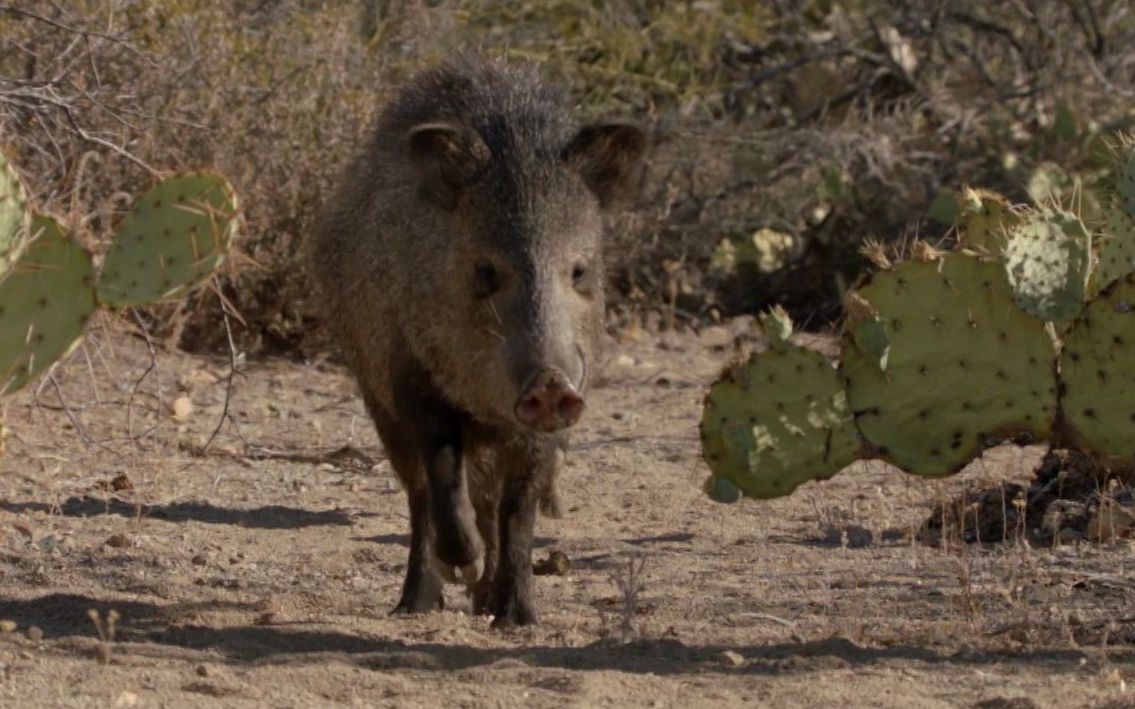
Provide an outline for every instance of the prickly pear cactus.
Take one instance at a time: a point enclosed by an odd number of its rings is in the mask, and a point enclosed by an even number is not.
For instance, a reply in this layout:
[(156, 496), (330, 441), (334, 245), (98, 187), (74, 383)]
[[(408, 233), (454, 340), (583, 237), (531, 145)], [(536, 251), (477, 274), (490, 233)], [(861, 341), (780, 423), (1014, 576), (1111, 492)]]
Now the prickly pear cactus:
[(1063, 202), (1065, 197), (1074, 191), (1076, 185), (1075, 180), (1059, 165), (1048, 160), (1035, 166), (1029, 175), (1025, 187), (1027, 193), (1034, 204), (1044, 205)]
[(712, 387), (705, 401), (700, 430), (704, 456), (713, 472), (704, 489), (716, 501), (732, 502), (744, 495), (756, 498), (772, 498), (787, 495), (805, 481), (829, 478), (857, 459), (862, 449), (849, 412), (846, 397), (834, 367), (821, 355), (787, 342), (790, 326), (779, 315), (764, 321), (772, 343), (771, 349), (729, 367)]
[(1121, 151), (1116, 169), (1116, 189), (1119, 201), (1121, 207), (1131, 219), (1135, 219), (1135, 142), (1124, 145)]
[(1008, 230), (1020, 222), (1020, 216), (1013, 211), (1007, 198), (992, 191), (966, 188), (960, 198), (961, 212), (959, 235), (960, 243), (964, 248), (984, 254), (1000, 256), (1006, 243)]
[(1104, 211), (1104, 222), (1096, 242), (1096, 251), (1098, 255), (1098, 263), (1092, 279), (1094, 285), (1093, 292), (1097, 292), (1116, 280), (1135, 270), (1135, 220), (1118, 206)]
[(714, 251), (710, 265), (712, 270), (727, 276), (736, 276), (741, 266), (748, 266), (762, 273), (770, 273), (784, 267), (791, 259), (794, 252), (798, 250), (800, 240), (792, 235), (767, 228), (761, 228), (747, 238), (736, 238), (726, 237), (720, 241)]
[(1111, 285), (1090, 303), (1065, 336), (1060, 362), (1061, 397), (1060, 408), (1064, 431), (1073, 446), (1090, 453), (1106, 465), (1130, 465), (1135, 462), (1135, 323), (1135, 274), (1129, 274)]
[(27, 197), (21, 180), (0, 152), (0, 279), (2, 279), (14, 261), (18, 259), (27, 242), (31, 216), (27, 206)]
[(113, 306), (141, 305), (179, 297), (208, 277), (223, 261), (237, 229), (235, 193), (221, 176), (210, 173), (195, 173), (167, 179), (139, 199), (120, 227), (105, 260), (98, 288), (99, 302)]
[(23, 254), (0, 284), (0, 395), (13, 392), (73, 349), (80, 341), (87, 320), (96, 307), (91, 260), (85, 251), (65, 234), (60, 226), (50, 217), (35, 216), (31, 225), (32, 238)]
[(992, 440), (1026, 434), (1040, 439), (1050, 433), (1056, 407), (1055, 348), (1043, 322), (1029, 316), (1015, 306), (1000, 263), (964, 253), (936, 254), (925, 249), (924, 257), (878, 273), (855, 293), (857, 306), (848, 313), (841, 368), (851, 408), (863, 437), (877, 449), (875, 453), (908, 472), (931, 478), (958, 472)]
[(1045, 208), (1029, 212), (1023, 220), (1009, 231), (1009, 239), (1004, 251), (1005, 269), (1017, 303), (1025, 311), (1043, 320), (1066, 321), (1075, 318), (1083, 307), (1091, 271), (1092, 238), (1090, 232), (1076, 215), (1057, 209)]

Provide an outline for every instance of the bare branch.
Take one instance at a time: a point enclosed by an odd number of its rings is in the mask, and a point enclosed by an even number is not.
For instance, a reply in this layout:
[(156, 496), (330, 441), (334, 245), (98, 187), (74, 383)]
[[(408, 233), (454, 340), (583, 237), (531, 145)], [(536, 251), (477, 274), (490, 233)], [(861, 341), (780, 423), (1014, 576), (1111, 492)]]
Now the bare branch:
[(145, 58), (144, 55), (123, 38), (100, 32), (77, 27), (60, 22), (36, 13), (9, 5), (0, 5), (0, 13), (6, 13), (27, 18), (67, 32), (86, 37), (93, 37), (105, 40), (121, 46), (131, 53), (140, 58)]

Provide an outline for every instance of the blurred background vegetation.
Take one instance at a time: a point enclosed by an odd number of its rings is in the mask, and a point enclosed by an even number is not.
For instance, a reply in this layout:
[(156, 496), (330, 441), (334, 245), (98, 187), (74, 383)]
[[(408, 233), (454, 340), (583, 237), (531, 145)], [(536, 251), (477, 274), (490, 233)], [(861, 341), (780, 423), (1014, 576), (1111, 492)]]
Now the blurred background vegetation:
[(323, 350), (298, 252), (334, 179), (374, 114), (378, 101), (411, 72), (460, 48), (540, 63), (549, 75), (570, 85), (582, 117), (625, 117), (642, 122), (653, 135), (652, 158), (635, 208), (613, 224), (610, 259), (612, 325), (696, 326), (781, 301), (804, 326), (820, 327), (836, 316), (842, 291), (866, 265), (858, 251), (864, 241), (939, 237), (948, 230), (949, 213), (939, 214), (942, 193), (968, 184), (990, 187), (1022, 201), (1037, 172), (1052, 160), (1071, 170), (1090, 168), (1103, 134), (1135, 127), (1135, 12), (1129, 0), (803, 0), (662, 2), (653, 0), (354, 1), (264, 0), (0, 0), (0, 142), (28, 181), (40, 207), (82, 219), (87, 247), (100, 254), (124, 206), (160, 172), (212, 165), (230, 177), (241, 193), (248, 226), (218, 290), (147, 314), (154, 331), (191, 350), (225, 347), (220, 295), (241, 315), (235, 334), (246, 352), (310, 356)]

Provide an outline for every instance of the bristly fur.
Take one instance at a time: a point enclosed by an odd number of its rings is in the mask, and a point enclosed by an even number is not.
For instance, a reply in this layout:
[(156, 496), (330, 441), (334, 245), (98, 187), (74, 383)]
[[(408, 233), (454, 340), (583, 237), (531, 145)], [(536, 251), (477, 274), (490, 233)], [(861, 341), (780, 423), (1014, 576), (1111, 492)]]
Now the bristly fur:
[[(550, 500), (556, 463), (567, 434), (538, 434), (517, 424), (513, 411), (531, 371), (553, 366), (584, 394), (602, 319), (601, 211), (638, 162), (645, 143), (638, 129), (614, 124), (575, 130), (563, 92), (544, 83), (535, 68), (465, 58), (428, 70), (407, 84), (382, 112), (368, 140), (348, 169), (310, 244), (310, 260), (328, 324), (341, 345), (392, 461), (411, 498), (411, 518), (427, 504), (441, 505), (426, 489), (452, 473), (460, 484), (468, 467), (478, 521), (493, 572), (497, 508), (520, 506), (522, 518), (540, 493)], [(448, 543), (462, 559), (480, 551), (474, 533), (458, 518), (453, 539), (447, 538), (451, 518), (473, 513), (465, 496), (458, 495), (451, 511), (430, 517), (440, 554)], [(411, 590), (411, 569), (402, 601), (418, 611), (423, 592)], [(525, 584), (509, 567), (495, 583)], [(526, 623), (532, 614), (522, 607), (511, 619)], [(428, 531), (424, 523), (413, 522), (412, 536)], [(490, 590), (482, 584), (485, 604)]]

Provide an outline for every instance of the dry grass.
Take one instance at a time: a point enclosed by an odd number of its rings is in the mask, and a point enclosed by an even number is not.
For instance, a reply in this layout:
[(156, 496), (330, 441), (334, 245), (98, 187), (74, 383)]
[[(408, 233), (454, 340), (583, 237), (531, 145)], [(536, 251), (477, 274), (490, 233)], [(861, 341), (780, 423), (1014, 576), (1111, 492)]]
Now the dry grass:
[[(611, 255), (615, 321), (625, 323), (665, 304), (676, 321), (702, 320), (783, 300), (803, 323), (820, 324), (834, 315), (839, 293), (863, 265), (857, 246), (867, 237), (885, 240), (941, 228), (919, 220), (940, 188), (979, 183), (1021, 196), (1030, 169), (1048, 159), (1075, 170), (1100, 130), (1129, 124), (1135, 69), (1135, 18), (1123, 0), (1023, 0), (999, 6), (968, 0), (939, 9), (909, 1), (660, 3), (625, 0), (603, 8), (577, 0), (483, 3), (464, 0), (335, 3), (180, 0), (36, 0), (0, 6), (0, 140), (17, 161), (42, 206), (83, 220), (93, 249), (101, 250), (127, 193), (136, 193), (158, 172), (211, 164), (228, 174), (243, 196), (249, 227), (224, 289), (248, 323), (234, 332), (243, 350), (312, 353), (320, 348), (297, 252), (333, 179), (385, 92), (417, 67), (463, 47), (540, 63), (555, 77), (570, 83), (583, 116), (624, 115), (649, 125), (657, 141), (637, 210), (616, 224)], [(768, 226), (798, 236), (803, 246), (787, 269), (719, 277), (706, 268), (717, 241)], [(199, 349), (225, 349), (219, 301), (208, 295), (184, 306), (182, 344)]]

